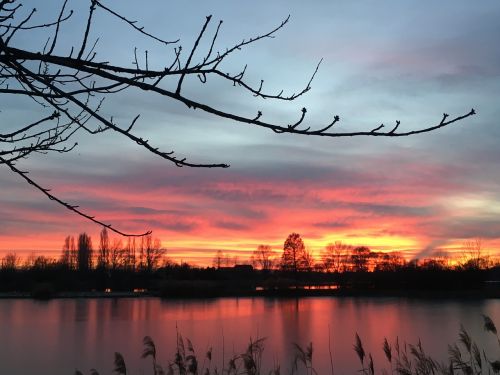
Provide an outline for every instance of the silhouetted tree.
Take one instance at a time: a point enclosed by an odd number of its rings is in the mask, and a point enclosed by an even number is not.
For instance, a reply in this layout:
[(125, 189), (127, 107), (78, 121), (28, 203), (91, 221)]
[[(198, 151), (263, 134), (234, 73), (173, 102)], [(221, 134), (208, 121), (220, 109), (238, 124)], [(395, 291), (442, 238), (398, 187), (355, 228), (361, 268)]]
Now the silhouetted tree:
[(121, 240), (115, 239), (114, 239), (110, 249), (110, 266), (112, 270), (115, 270), (119, 268), (123, 263), (122, 259), (123, 255), (123, 244)]
[(404, 266), (406, 262), (400, 253), (396, 252), (389, 252), (387, 253), (379, 253), (376, 264), (375, 269), (381, 271), (395, 271), (399, 269)]
[(464, 242), (462, 250), (463, 252), (463, 258), (461, 262), (461, 267), (465, 269), (472, 270), (476, 270), (488, 268), (489, 264), (489, 256), (483, 254), (482, 243), (481, 238), (477, 238), (473, 240), (468, 240)]
[(32, 251), (26, 258), (23, 263), (23, 265), (22, 267), (26, 269), (30, 269), (33, 268), (36, 256), (34, 251)]
[(136, 242), (135, 238), (129, 236), (126, 246), (122, 249), (120, 259), (121, 263), (121, 267), (128, 270), (134, 270), (136, 265)]
[(424, 270), (430, 270), (441, 271), (446, 269), (446, 264), (444, 259), (425, 258), (421, 263), (419, 267)]
[(272, 269), (275, 255), (270, 245), (259, 245), (256, 250), (253, 251), (251, 259), (251, 262), (254, 267), (266, 271)]
[(64, 241), (64, 242), (60, 259), (60, 263), (64, 266), (68, 268), (71, 268), (71, 255), (70, 240), (70, 236), (67, 236)]
[(36, 270), (42, 270), (54, 265), (55, 261), (52, 259), (43, 255), (40, 255), (35, 257), (33, 263), (32, 268)]
[(281, 262), (281, 268), (286, 271), (291, 271), (296, 272), (304, 270), (307, 266), (306, 254), (304, 242), (298, 233), (291, 233), (284, 242), (283, 251)]
[(212, 261), (212, 265), (216, 268), (218, 269), (222, 267), (228, 267), (232, 264), (231, 263), (235, 264), (236, 262), (233, 258), (233, 263), (231, 260), (230, 255), (226, 254), (222, 252), (224, 251), (218, 250), (215, 255)]
[(11, 270), (13, 270), (17, 268), (20, 264), (21, 260), (19, 256), (14, 252), (8, 252), (2, 259), (1, 266), (2, 264), (2, 269)]
[(70, 268), (73, 269), (77, 269), (78, 257), (78, 251), (75, 243), (75, 239), (74, 236), (70, 236)]
[(97, 267), (102, 268), (108, 268), (110, 260), (109, 261), (110, 250), (109, 237), (107, 229), (105, 227), (101, 230), (100, 235), (100, 239), (98, 252)]
[(223, 252), (220, 250), (218, 250), (213, 258), (212, 263), (215, 268), (220, 269), (222, 265), (224, 256)]
[(315, 261), (313, 255), (311, 251), (307, 249), (305, 249), (304, 252), (302, 264), (302, 271), (310, 271), (314, 268), (315, 264)]
[[(58, 263), (55, 259), (48, 257), (44, 255), (36, 255), (36, 253), (35, 252), (31, 252), (24, 262), (24, 268), (26, 269), (37, 270), (41, 270), (51, 267), (49, 266), (53, 266)], [(59, 264), (61, 264), (61, 260), (60, 259)]]
[[(37, 121), (26, 123), (20, 122), (0, 131), (0, 162), (52, 200), (96, 223), (120, 234), (126, 234), (81, 211), (78, 207), (64, 202), (16, 166), (17, 161), (34, 155), (71, 152), (77, 145), (73, 136), (79, 131), (97, 135), (107, 131), (117, 133), (156, 155), (178, 166), (225, 168), (227, 164), (193, 163), (170, 152), (162, 151), (158, 146), (136, 134), (133, 128), (139, 116), (125, 124), (102, 108), (104, 98), (134, 89), (184, 104), (190, 108), (247, 125), (265, 128), (275, 132), (330, 137), (372, 136), (381, 137), (398, 137), (432, 131), (473, 115), (474, 110), (452, 119), (445, 113), (439, 123), (419, 129), (399, 130), (400, 121), (389, 127), (380, 126), (362, 131), (337, 131), (340, 116), (334, 116), (332, 121), (316, 128), (305, 126), (306, 108), (301, 110), (295, 123), (276, 123), (265, 119), (262, 112), (256, 109), (252, 114), (229, 111), (198, 99), (195, 89), (191, 95), (184, 82), (194, 79), (204, 84), (211, 78), (219, 78), (258, 98), (291, 101), (308, 92), (319, 64), (304, 87), (293, 94), (269, 94), (263, 88), (263, 81), (254, 86), (245, 77), (246, 67), (229, 73), (227, 61), (234, 53), (265, 38), (271, 38), (289, 21), (288, 17), (272, 30), (219, 50), (217, 43), (221, 21), (211, 36), (206, 35), (210, 32), (211, 15), (207, 17), (191, 48), (182, 48), (178, 40), (170, 41), (150, 33), (143, 27), (98, 0), (89, 0), (89, 12), (79, 19), (82, 25), (82, 34), (73, 41), (61, 37), (68, 20), (80, 16), (66, 8), (67, 1), (63, 2), (60, 10), (51, 17), (40, 19), (35, 9), (26, 11), (21, 0), (0, 1), (0, 92), (4, 95), (14, 95), (34, 99), (32, 103), (37, 106), (40, 116)], [(162, 48), (159, 53), (165, 61), (165, 51), (171, 55), (170, 61), (157, 64), (153, 62), (151, 48), (143, 56), (133, 55), (131, 65), (96, 56), (95, 48), (99, 37), (95, 43), (90, 39), (95, 35), (94, 22), (96, 15), (122, 23), (148, 40), (148, 46)], [(32, 34), (46, 42), (37, 47), (25, 48)], [(108, 36), (102, 30), (100, 36)]]
[(162, 247), (161, 242), (158, 238), (153, 239), (151, 234), (143, 237), (145, 246), (144, 249), (144, 259), (145, 271), (150, 272), (157, 268), (161, 260), (166, 253), (166, 249)]
[(322, 254), (322, 259), (324, 266), (325, 270), (329, 272), (341, 272), (345, 270), (345, 266), (346, 260), (351, 249), (351, 246), (343, 243), (341, 241), (337, 241), (334, 243), (329, 243), (326, 247)]
[(93, 253), (91, 237), (85, 233), (81, 233), (78, 238), (78, 271), (89, 271), (92, 267), (92, 253)]
[(354, 272), (367, 271), (368, 269), (368, 261), (371, 253), (369, 248), (365, 246), (359, 246), (352, 249), (351, 258), (352, 268)]

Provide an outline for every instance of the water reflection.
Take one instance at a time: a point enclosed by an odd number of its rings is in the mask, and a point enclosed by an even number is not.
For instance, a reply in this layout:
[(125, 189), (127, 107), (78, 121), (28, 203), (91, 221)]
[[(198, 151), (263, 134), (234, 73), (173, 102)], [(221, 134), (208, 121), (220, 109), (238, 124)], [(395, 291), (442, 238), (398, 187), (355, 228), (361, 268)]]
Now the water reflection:
[(249, 338), (267, 337), (264, 361), (269, 368), (277, 360), (286, 374), (290, 366), (293, 342), (305, 346), (312, 340), (314, 344), (314, 363), (319, 373), (330, 373), (329, 340), (337, 373), (351, 373), (358, 369), (352, 346), (356, 331), (362, 337), (366, 352), (372, 352), (376, 367), (385, 362), (381, 348), (385, 336), (392, 342), (397, 338), (415, 343), (420, 338), (426, 351), (445, 358), (447, 354), (447, 344), (457, 340), (459, 325), (463, 323), (474, 339), (487, 349), (495, 345), (494, 339), (483, 332), (481, 314), (490, 315), (500, 326), (500, 300), (411, 300), (399, 298), (236, 298), (163, 301), (151, 298), (129, 299), (62, 299), (41, 303), (29, 300), (0, 300), (0, 373), (13, 375), (34, 373), (73, 374), (76, 367), (85, 373), (94, 366), (102, 373), (112, 373), (113, 352), (118, 351), (124, 355), (131, 374), (149, 374), (150, 365), (139, 358), (142, 350), (142, 337), (148, 334), (156, 340), (160, 363), (165, 364), (172, 359), (175, 351), (176, 329), (191, 340), (199, 353), (205, 353), (210, 346), (214, 348), (214, 362), (220, 367), (224, 351), (224, 358), (244, 350)]

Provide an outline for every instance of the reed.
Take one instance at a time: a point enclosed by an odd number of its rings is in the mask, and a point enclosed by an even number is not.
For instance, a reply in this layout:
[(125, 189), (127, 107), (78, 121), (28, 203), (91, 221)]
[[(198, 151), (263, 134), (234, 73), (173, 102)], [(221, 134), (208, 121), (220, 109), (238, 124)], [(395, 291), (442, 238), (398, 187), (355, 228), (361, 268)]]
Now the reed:
[[(400, 343), (398, 336), (392, 345), (385, 337), (382, 344), (382, 348), (388, 367), (376, 367), (371, 353), (365, 350), (361, 337), (356, 333), (353, 348), (358, 358), (361, 368), (356, 372), (365, 375), (373, 375), (377, 374), (388, 375), (477, 375), (496, 374), (500, 373), (500, 360), (490, 357), (485, 350), (480, 348), (461, 324), (459, 329), (457, 342), (448, 345), (448, 358), (443, 362), (434, 358), (424, 350), (420, 340), (415, 344)], [(192, 343), (177, 331), (176, 350), (173, 360), (168, 362), (165, 368), (158, 364), (156, 346), (152, 338), (148, 336), (144, 337), (143, 342), (144, 347), (141, 357), (145, 359), (151, 358), (152, 366), (152, 375), (281, 375), (281, 367), (276, 363), (272, 369), (262, 369), (262, 361), (264, 350), (265, 338), (250, 339), (249, 343), (243, 352), (232, 356), (218, 367), (212, 363), (212, 348), (208, 349), (203, 357), (201, 365)], [(290, 369), (290, 375), (318, 375), (313, 365), (313, 342), (304, 347), (296, 343), (293, 344), (294, 354)], [(115, 353), (113, 373), (120, 375), (127, 375), (127, 370), (124, 358), (120, 353)], [(500, 339), (495, 325), (490, 317), (483, 315), (484, 330), (489, 334), (494, 335), (497, 341), (500, 354)], [(330, 346), (331, 375), (335, 374)], [(96, 370), (91, 369), (89, 375), (100, 375)], [(81, 371), (76, 370), (75, 375), (83, 375)]]

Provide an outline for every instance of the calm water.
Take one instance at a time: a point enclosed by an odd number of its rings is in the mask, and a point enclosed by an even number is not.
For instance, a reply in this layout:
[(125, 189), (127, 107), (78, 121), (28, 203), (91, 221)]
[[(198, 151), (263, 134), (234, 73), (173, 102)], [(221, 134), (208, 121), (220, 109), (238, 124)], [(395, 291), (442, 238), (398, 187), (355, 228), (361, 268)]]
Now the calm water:
[(250, 337), (267, 337), (264, 361), (270, 365), (279, 361), (283, 373), (288, 373), (293, 342), (305, 345), (312, 340), (314, 347), (314, 363), (320, 374), (330, 374), (330, 361), (328, 348), (329, 332), (336, 374), (353, 373), (359, 368), (352, 346), (357, 331), (365, 344), (365, 350), (373, 353), (376, 369), (386, 365), (381, 348), (384, 336), (393, 341), (397, 337), (413, 344), (420, 338), (426, 351), (446, 359), (447, 344), (456, 341), (461, 322), (476, 340), (492, 354), (498, 354), (493, 338), (483, 331), (481, 314), (489, 315), (500, 327), (500, 300), (414, 300), (394, 298), (314, 298), (288, 299), (234, 298), (207, 300), (167, 301), (152, 299), (70, 299), (41, 302), (29, 300), (0, 300), (0, 374), (37, 374), (72, 375), (76, 368), (86, 373), (94, 367), (102, 374), (112, 374), (113, 354), (116, 350), (123, 354), (130, 374), (151, 374), (151, 362), (140, 359), (143, 337), (148, 334), (156, 341), (160, 365), (173, 359), (177, 326), (180, 333), (191, 340), (200, 357), (212, 346), (214, 350), (213, 363), (220, 367), (223, 347), (226, 361), (231, 354), (243, 351)]

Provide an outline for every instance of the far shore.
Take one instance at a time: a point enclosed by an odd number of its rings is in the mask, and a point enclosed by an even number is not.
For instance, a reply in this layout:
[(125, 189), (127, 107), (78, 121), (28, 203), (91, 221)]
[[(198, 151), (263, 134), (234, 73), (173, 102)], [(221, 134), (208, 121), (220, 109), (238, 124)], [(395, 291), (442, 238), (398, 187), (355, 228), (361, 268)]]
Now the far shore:
[(146, 292), (138, 292), (128, 291), (110, 292), (92, 291), (88, 291), (80, 292), (77, 291), (73, 292), (66, 292), (54, 293), (49, 296), (45, 298), (38, 298), (33, 296), (32, 293), (26, 292), (4, 292), (0, 293), (0, 299), (34, 299), (36, 300), (49, 299), (82, 298), (136, 298), (153, 297), (152, 293)]
[(301, 289), (250, 290), (213, 292), (199, 291), (193, 290), (188, 293), (171, 295), (165, 294), (161, 294), (156, 291), (113, 291), (109, 292), (97, 291), (83, 291), (65, 292), (53, 293), (39, 297), (35, 296), (28, 292), (4, 292), (0, 293), (0, 299), (28, 299), (39, 300), (62, 299), (140, 298), (160, 298), (166, 300), (192, 299), (253, 297), (276, 298), (334, 297), (390, 298), (391, 297), (399, 298), (432, 299), (440, 298), (453, 299), (493, 299), (500, 298), (500, 290), (496, 288), (476, 290), (461, 290), (455, 289), (447, 290), (443, 289), (431, 290), (418, 289), (402, 290), (338, 289)]

